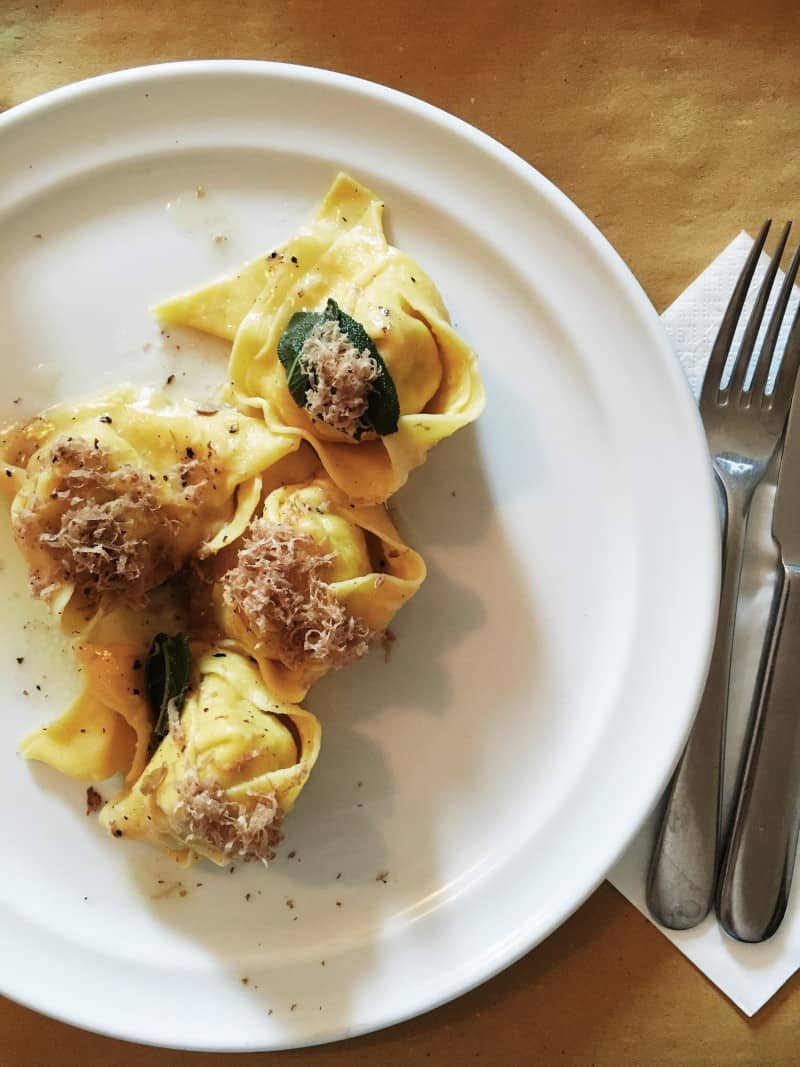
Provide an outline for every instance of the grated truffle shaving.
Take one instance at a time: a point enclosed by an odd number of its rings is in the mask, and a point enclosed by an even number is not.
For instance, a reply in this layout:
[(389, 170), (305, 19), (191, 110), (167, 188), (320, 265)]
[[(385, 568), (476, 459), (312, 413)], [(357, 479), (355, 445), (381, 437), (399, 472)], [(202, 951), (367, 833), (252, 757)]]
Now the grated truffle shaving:
[(222, 579), (224, 601), (261, 640), (278, 640), (280, 661), (291, 670), (307, 662), (337, 668), (366, 654), (371, 642), (380, 639), (381, 634), (371, 630), (364, 621), (356, 618), (332, 592), (321, 576), (335, 557), (323, 553), (314, 539), (287, 526), (258, 519), (250, 526), (250, 534), (238, 554), (237, 563)]
[(176, 746), (181, 752), (186, 748), (186, 735), (180, 717), (180, 712), (178, 707), (177, 698), (170, 699), (167, 704), (168, 724), (168, 731)]
[(313, 328), (299, 353), (310, 383), (306, 395), (305, 408), (311, 417), (351, 437), (356, 436), (362, 418), (367, 410), (371, 383), (379, 374), (379, 367), (367, 348), (360, 353), (335, 320), (329, 320)]
[(177, 784), (178, 801), (173, 816), (173, 826), (179, 837), (189, 845), (198, 844), (212, 851), (219, 852), (229, 859), (268, 861), (274, 857), (274, 850), (283, 837), (281, 826), (283, 815), (274, 791), (254, 797), (251, 808), (228, 799), (221, 787), (201, 782), (194, 774), (188, 775)]
[[(56, 486), (45, 500), (38, 500), (15, 516), (15, 533), (23, 545), (33, 542), (47, 551), (48, 563), (31, 573), (30, 582), (34, 595), (46, 598), (57, 584), (71, 581), (92, 601), (106, 593), (126, 590), (135, 600), (176, 569), (169, 548), (178, 523), (167, 515), (151, 486), (153, 480), (148, 472), (126, 463), (114, 469), (110, 452), (95, 441), (94, 446), (78, 438), (63, 437), (56, 439), (49, 453)], [(193, 470), (192, 487), (200, 483)]]

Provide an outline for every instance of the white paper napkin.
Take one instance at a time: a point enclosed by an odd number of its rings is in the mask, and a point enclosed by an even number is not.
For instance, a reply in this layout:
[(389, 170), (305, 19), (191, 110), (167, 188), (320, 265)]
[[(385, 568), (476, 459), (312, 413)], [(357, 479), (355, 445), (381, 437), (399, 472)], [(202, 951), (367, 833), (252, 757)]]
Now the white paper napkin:
[[(659, 926), (665, 936), (747, 1015), (754, 1015), (800, 966), (800, 873), (798, 869), (785, 920), (775, 937), (760, 945), (744, 945), (731, 940), (722, 931), (712, 913), (693, 931), (671, 931)], [(737, 617), (730, 696), (723, 818), (726, 823), (748, 718), (765, 625), (773, 595), (778, 558), (770, 533), (776, 473), (774, 468), (754, 498), (748, 530), (748, 543)], [(663, 314), (662, 320), (696, 398), (700, 390), (710, 349), (731, 292), (753, 240), (742, 232)], [(650, 919), (645, 902), (645, 881), (656, 821), (653, 816), (609, 875), (609, 881)], [(785, 321), (789, 323), (800, 294), (796, 288)], [(769, 257), (762, 255), (755, 281), (765, 271)], [(778, 355), (782, 352), (788, 331), (788, 324), (779, 338)]]

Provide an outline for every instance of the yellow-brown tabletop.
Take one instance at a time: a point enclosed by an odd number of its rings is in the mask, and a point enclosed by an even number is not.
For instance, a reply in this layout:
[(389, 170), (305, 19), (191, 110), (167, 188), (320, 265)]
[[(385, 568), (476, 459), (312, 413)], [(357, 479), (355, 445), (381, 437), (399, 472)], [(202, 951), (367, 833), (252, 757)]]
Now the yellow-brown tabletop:
[[(66, 83), (115, 69), (167, 60), (224, 57), (270, 59), (326, 67), (384, 83), (428, 100), (485, 130), (524, 157), (574, 199), (622, 254), (661, 311), (741, 228), (753, 229), (765, 216), (789, 217), (800, 208), (797, 119), (800, 109), (800, 70), (795, 43), (796, 2), (597, 0), (485, 0), (476, 4), (430, 0), (346, 2), (339, 0), (184, 0), (0, 0), (0, 109)], [(800, 1002), (793, 999), (798, 980), (792, 980), (754, 1020), (748, 1021), (608, 885), (604, 885), (560, 930), (508, 971), (448, 1006), (381, 1033), (337, 1045), (291, 1053), (254, 1054), (243, 1062), (283, 1065), (324, 1063), (334, 1067), (446, 1064), (758, 1064), (797, 1063)], [(0, 1067), (94, 1067), (229, 1063), (232, 1057), (152, 1050), (81, 1032), (0, 1000)]]

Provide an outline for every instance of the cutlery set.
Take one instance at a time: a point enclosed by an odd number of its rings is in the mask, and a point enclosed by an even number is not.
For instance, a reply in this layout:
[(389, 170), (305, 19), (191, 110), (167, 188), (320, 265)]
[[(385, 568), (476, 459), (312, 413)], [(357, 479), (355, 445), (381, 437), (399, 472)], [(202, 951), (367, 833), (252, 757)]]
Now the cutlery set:
[[(800, 313), (795, 314), (772, 388), (770, 370), (800, 264), (800, 244), (785, 274), (763, 337), (762, 324), (792, 224), (785, 225), (753, 305), (738, 350), (734, 351), (734, 337), (771, 224), (767, 220), (756, 239), (733, 292), (712, 349), (701, 392), (700, 406), (721, 498), (723, 549), (718, 625), (705, 688), (690, 737), (667, 791), (648, 873), (647, 902), (654, 919), (673, 930), (696, 927), (715, 903), (720, 926), (733, 938), (750, 943), (764, 941), (777, 931), (786, 909), (800, 824), (800, 378)], [(729, 830), (720, 825), (727, 707), (735, 619), (750, 503), (776, 453), (781, 456), (771, 533), (780, 551), (779, 574), (754, 691), (744, 757)]]

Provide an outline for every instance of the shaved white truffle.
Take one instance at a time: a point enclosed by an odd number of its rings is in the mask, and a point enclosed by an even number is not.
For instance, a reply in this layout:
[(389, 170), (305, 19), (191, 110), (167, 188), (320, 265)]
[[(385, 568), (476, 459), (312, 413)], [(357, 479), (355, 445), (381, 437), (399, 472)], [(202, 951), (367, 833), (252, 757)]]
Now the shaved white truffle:
[(362, 620), (357, 619), (335, 595), (322, 577), (334, 557), (321, 551), (314, 539), (287, 526), (258, 519), (251, 526), (249, 535), (238, 555), (236, 564), (222, 579), (224, 601), (259, 639), (277, 642), (280, 660), (291, 669), (308, 662), (329, 667), (338, 667), (365, 654), (371, 642), (381, 637)]
[(58, 584), (71, 582), (92, 602), (104, 594), (125, 591), (136, 603), (151, 588), (168, 578), (181, 564), (173, 550), (173, 541), (180, 522), (166, 509), (154, 486), (166, 481), (172, 494), (191, 510), (201, 505), (201, 495), (209, 485), (208, 463), (195, 458), (192, 448), (158, 483), (152, 473), (127, 463), (115, 466), (113, 454), (95, 439), (93, 444), (81, 438), (60, 436), (51, 444), (49, 455), (54, 487), (45, 499), (36, 498), (28, 507), (14, 512), (15, 533), (21, 545), (45, 550), (29, 578), (33, 594), (46, 599)]
[(164, 512), (151, 486), (150, 474), (127, 463), (114, 469), (108, 450), (76, 438), (58, 438), (52, 446), (51, 459), (57, 485), (46, 499), (14, 514), (15, 535), (23, 545), (33, 542), (46, 551), (47, 564), (36, 569), (30, 576), (32, 590), (36, 596), (47, 597), (57, 584), (71, 582), (93, 599), (107, 592), (126, 590), (136, 597), (163, 579), (165, 560), (163, 546), (168, 543), (175, 524)]
[(190, 846), (197, 845), (231, 859), (268, 861), (274, 857), (274, 849), (283, 837), (281, 826), (283, 814), (274, 791), (254, 796), (252, 805), (248, 807), (229, 799), (219, 786), (202, 782), (191, 773), (177, 783), (178, 801), (171, 820), (176, 835)]
[(367, 410), (371, 384), (379, 373), (378, 365), (368, 349), (359, 352), (335, 320), (327, 320), (312, 330), (304, 343), (300, 354), (309, 382), (306, 398), (305, 407), (310, 416), (351, 437), (358, 431), (360, 422)]

